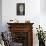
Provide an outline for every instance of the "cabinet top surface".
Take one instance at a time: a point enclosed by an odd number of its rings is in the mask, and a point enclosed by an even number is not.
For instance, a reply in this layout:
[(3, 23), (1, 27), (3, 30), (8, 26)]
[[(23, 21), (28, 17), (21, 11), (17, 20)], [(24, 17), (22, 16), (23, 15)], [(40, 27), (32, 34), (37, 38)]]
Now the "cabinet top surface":
[(33, 25), (35, 23), (6, 23), (9, 25), (19, 24), (19, 25), (23, 24), (21, 25), (25, 24), (29, 24)]

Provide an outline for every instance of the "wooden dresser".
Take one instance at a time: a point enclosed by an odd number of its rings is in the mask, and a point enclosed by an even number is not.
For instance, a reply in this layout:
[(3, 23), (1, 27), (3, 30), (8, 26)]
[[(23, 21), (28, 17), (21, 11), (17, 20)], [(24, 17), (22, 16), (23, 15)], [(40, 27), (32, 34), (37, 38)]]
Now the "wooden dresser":
[(32, 25), (34, 24), (32, 23), (6, 23), (10, 26), (8, 27), (9, 29), (10, 32), (11, 30), (12, 36), (13, 41), (20, 43), (24, 43), (23, 44), (22, 46), (33, 46), (33, 30), (31, 29), (33, 29)]

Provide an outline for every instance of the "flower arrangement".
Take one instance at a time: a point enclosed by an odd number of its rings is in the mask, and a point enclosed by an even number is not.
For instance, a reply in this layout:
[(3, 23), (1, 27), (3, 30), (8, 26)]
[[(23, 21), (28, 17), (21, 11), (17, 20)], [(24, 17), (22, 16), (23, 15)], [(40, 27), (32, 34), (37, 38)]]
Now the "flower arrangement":
[(38, 36), (38, 40), (41, 41), (41, 40), (45, 41), (45, 35), (43, 30), (42, 27), (41, 28), (39, 24), (39, 28), (35, 28), (37, 29), (37, 33), (36, 36)]

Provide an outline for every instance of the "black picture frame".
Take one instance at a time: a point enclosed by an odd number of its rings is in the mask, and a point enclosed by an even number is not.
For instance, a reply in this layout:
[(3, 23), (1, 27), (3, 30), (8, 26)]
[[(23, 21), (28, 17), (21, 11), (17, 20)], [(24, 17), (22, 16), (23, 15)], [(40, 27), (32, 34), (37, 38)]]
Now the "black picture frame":
[(17, 3), (17, 8), (16, 6), (17, 14), (18, 15), (25, 15), (25, 3)]

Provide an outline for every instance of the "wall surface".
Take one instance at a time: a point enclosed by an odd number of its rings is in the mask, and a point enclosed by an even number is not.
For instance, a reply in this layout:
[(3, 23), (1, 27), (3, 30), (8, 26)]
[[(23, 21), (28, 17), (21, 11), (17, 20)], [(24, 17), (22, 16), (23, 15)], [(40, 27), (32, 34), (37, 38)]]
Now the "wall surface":
[(2, 0), (0, 0), (0, 31), (3, 31), (1, 30), (2, 28)]
[(46, 18), (46, 0), (40, 0), (40, 23), (43, 28), (44, 31), (46, 31), (46, 20), (45, 22)]
[[(30, 20), (30, 22), (37, 23), (39, 23), (40, 19), (39, 15), (40, 17), (40, 0), (39, 1), (37, 0), (33, 1), (35, 0), (30, 1), (32, 0), (20, 0), (22, 1), (18, 0), (2, 0), (2, 18), (3, 26), (5, 26), (4, 29), (6, 30), (3, 31), (7, 30), (7, 28), (5, 28), (6, 26), (5, 27), (6, 23), (11, 19), (16, 19), (20, 21), (18, 22), (24, 22), (26, 20)], [(16, 3), (25, 3), (25, 16), (17, 16), (16, 13)], [(22, 18), (23, 18), (23, 19), (22, 20)], [(37, 20), (38, 20), (38, 21), (37, 22)]]
[[(46, 18), (46, 15), (41, 12), (43, 7), (45, 6), (41, 4), (43, 4), (43, 2), (42, 1), (44, 0), (40, 1), (41, 0), (2, 0), (2, 23), (3, 29), (1, 30), (6, 31), (8, 30), (8, 27), (7, 22), (10, 22), (8, 21), (12, 19), (15, 20), (16, 19), (20, 22), (25, 22), (25, 20), (30, 20), (31, 23), (34, 23), (33, 28), (33, 46), (39, 46), (38, 42), (39, 42), (37, 37), (36, 36), (37, 31), (36, 30), (36, 26), (37, 28), (39, 24), (44, 28), (42, 29), (46, 30), (45, 26), (46, 28), (46, 20), (45, 22)], [(16, 3), (25, 3), (25, 16), (17, 16), (16, 13)]]

